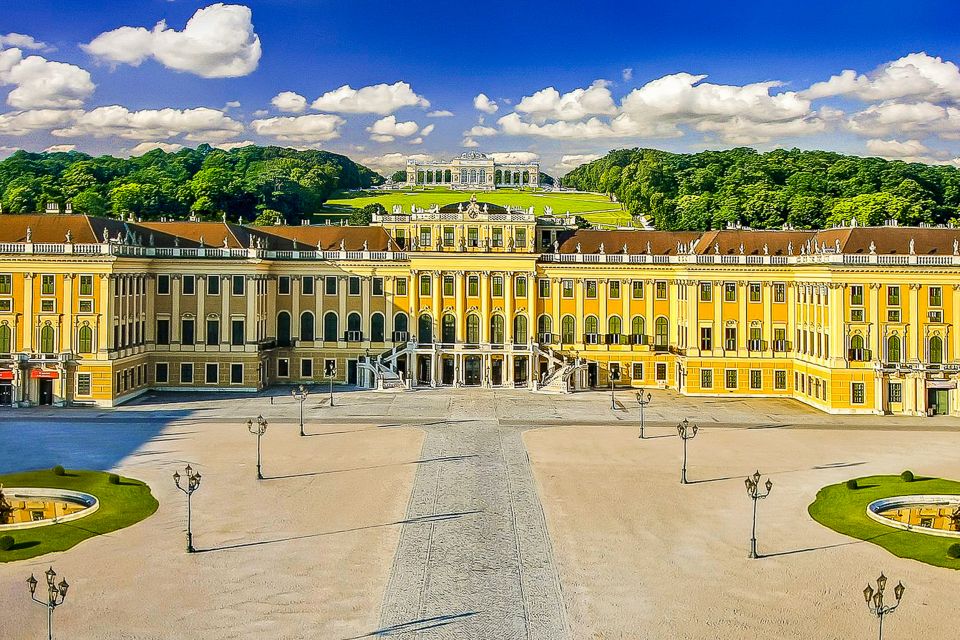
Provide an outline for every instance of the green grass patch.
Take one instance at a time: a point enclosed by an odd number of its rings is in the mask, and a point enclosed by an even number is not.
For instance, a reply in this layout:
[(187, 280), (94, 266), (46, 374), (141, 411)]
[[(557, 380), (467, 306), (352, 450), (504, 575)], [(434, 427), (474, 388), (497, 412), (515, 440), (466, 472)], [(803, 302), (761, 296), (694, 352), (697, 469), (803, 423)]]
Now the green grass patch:
[(100, 500), (100, 508), (91, 515), (70, 522), (29, 529), (4, 532), (14, 538), (14, 544), (8, 551), (0, 551), (0, 562), (23, 560), (52, 552), (66, 550), (89, 538), (127, 527), (146, 518), (154, 513), (159, 505), (146, 484), (138, 480), (121, 477), (117, 485), (109, 481), (109, 472), (68, 470), (64, 476), (57, 475), (51, 470), (37, 470), (0, 475), (0, 483), (7, 487), (45, 487), (66, 489), (89, 493)]
[(843, 534), (879, 545), (898, 557), (914, 559), (931, 565), (960, 570), (960, 558), (951, 557), (947, 551), (959, 541), (955, 538), (941, 537), (901, 530), (883, 525), (869, 518), (866, 513), (867, 505), (877, 499), (903, 495), (938, 494), (960, 494), (960, 482), (949, 480), (916, 476), (912, 482), (906, 482), (899, 476), (880, 475), (857, 478), (857, 489), (850, 489), (846, 482), (826, 486), (818, 492), (815, 500), (808, 508), (809, 515), (819, 523)]
[[(572, 214), (581, 215), (591, 222), (610, 224), (628, 224), (631, 216), (621, 209), (618, 203), (611, 202), (606, 195), (594, 193), (584, 193), (546, 192), (537, 190), (499, 189), (495, 191), (476, 191), (478, 200), (502, 206), (525, 207), (535, 206), (536, 215), (542, 215), (546, 206), (551, 206), (556, 214), (563, 214), (568, 211)], [(324, 210), (328, 212), (346, 212), (379, 202), (389, 213), (394, 205), (400, 204), (406, 212), (413, 205), (426, 209), (434, 205), (440, 206), (469, 200), (473, 192), (459, 191), (443, 188), (428, 188), (413, 190), (340, 192), (325, 203)]]

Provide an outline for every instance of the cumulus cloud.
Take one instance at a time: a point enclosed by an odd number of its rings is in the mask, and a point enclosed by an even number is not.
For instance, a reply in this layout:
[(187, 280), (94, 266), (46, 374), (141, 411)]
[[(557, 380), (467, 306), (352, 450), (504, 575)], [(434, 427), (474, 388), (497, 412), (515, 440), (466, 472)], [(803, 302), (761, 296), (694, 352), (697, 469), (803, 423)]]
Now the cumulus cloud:
[(497, 104), (489, 98), (484, 93), (480, 93), (474, 98), (473, 103), (475, 109), (485, 113), (492, 114), (496, 112), (499, 108)]
[(48, 60), (40, 56), (32, 55), (25, 58), (19, 48), (0, 50), (0, 85), (12, 85), (16, 87), (7, 95), (7, 103), (19, 109), (56, 108), (74, 108), (82, 106), (83, 102), (93, 93), (95, 86), (88, 71), (74, 65)]
[(625, 82), (629, 82), (633, 77), (633, 68), (623, 68), (621, 74), (622, 80)]
[(542, 122), (548, 120), (576, 121), (592, 115), (612, 115), (618, 111), (606, 81), (598, 80), (585, 89), (579, 88), (564, 94), (552, 87), (548, 87), (522, 99), (516, 106), (516, 111), (529, 115), (536, 121)]
[(38, 41), (29, 35), (12, 32), (4, 35), (0, 35), (0, 48), (5, 47), (14, 47), (27, 50), (52, 51), (56, 49), (44, 42)]
[(380, 84), (354, 89), (349, 85), (344, 85), (317, 98), (311, 105), (314, 110), (338, 113), (369, 113), (388, 115), (401, 108), (411, 106), (426, 108), (430, 107), (430, 101), (414, 92), (408, 83), (399, 81), (391, 85)]
[(305, 143), (314, 144), (335, 139), (341, 135), (339, 129), (346, 121), (339, 116), (326, 114), (314, 114), (299, 116), (275, 117), (251, 121), (251, 127), (257, 134), (274, 138), (280, 141)]
[(802, 93), (807, 98), (813, 99), (840, 95), (851, 96), (864, 101), (881, 101), (904, 98), (921, 98), (928, 101), (960, 100), (960, 69), (955, 63), (931, 56), (923, 52), (912, 53), (882, 65), (869, 74), (858, 74), (853, 70), (847, 70), (824, 81), (816, 83)]
[(82, 111), (76, 110), (39, 109), (26, 111), (12, 112), (0, 114), (0, 135), (13, 136), (21, 136), (37, 131), (48, 130), (53, 127), (61, 127), (73, 121)]
[(109, 137), (114, 136), (126, 139), (146, 141), (167, 139), (182, 135), (188, 140), (197, 142), (220, 141), (234, 136), (244, 131), (244, 126), (221, 111), (204, 107), (188, 109), (149, 109), (133, 111), (118, 105), (97, 108), (80, 114), (67, 126), (51, 131), (52, 135), (59, 137)]
[(217, 3), (196, 11), (181, 31), (168, 27), (165, 21), (160, 21), (150, 30), (143, 27), (124, 26), (101, 34), (89, 43), (81, 46), (85, 51), (98, 59), (113, 64), (126, 64), (137, 66), (151, 58), (168, 68), (208, 78), (221, 78), (247, 76), (257, 68), (262, 53), (260, 40), (254, 29), (251, 10), (247, 6)]
[(602, 157), (600, 154), (569, 154), (561, 156), (560, 161), (554, 167), (562, 171), (567, 172), (583, 164), (589, 163)]
[(539, 154), (533, 152), (517, 151), (512, 152), (497, 152), (486, 154), (496, 162), (501, 163), (529, 163), (539, 160)]
[(183, 144), (173, 143), (169, 143), (157, 141), (151, 142), (143, 142), (138, 144), (129, 150), (130, 155), (138, 156), (154, 150), (159, 149), (169, 153), (178, 151), (183, 148)]
[(454, 113), (448, 110), (435, 110), (427, 113), (427, 117), (439, 118), (448, 117), (453, 117)]
[(481, 125), (476, 125), (463, 133), (464, 136), (475, 137), (484, 137), (496, 135), (499, 131), (495, 128)]
[(371, 135), (371, 139), (378, 142), (392, 142), (398, 137), (409, 137), (418, 133), (419, 127), (415, 121), (398, 122), (395, 116), (391, 115), (380, 119), (366, 129)]
[(63, 152), (68, 152), (76, 150), (76, 145), (72, 144), (55, 144), (57, 145), (52, 145), (44, 149), (44, 152), (52, 153)]
[(952, 106), (943, 106), (927, 102), (908, 102), (886, 101), (879, 104), (872, 105), (852, 115), (848, 122), (849, 129), (857, 134), (874, 137), (899, 134), (920, 135), (935, 134), (948, 139), (960, 139), (960, 108)]
[(466, 137), (461, 141), (461, 146), (468, 148), (474, 148), (479, 147), (479, 143), (471, 137)]
[(229, 101), (225, 104), (225, 108), (239, 108), (242, 104), (238, 101), (233, 100), (235, 101)]
[(420, 135), (425, 136), (430, 135), (428, 134), (432, 133), (435, 128), (435, 124), (429, 124), (421, 129), (420, 131)]
[(427, 154), (404, 154), (396, 152), (393, 152), (380, 155), (361, 158), (360, 163), (381, 173), (386, 174), (405, 168), (408, 159), (424, 162), (435, 160), (434, 156)]
[(301, 95), (291, 91), (285, 91), (278, 94), (271, 100), (271, 104), (280, 111), (288, 113), (301, 113), (307, 109), (307, 99)]
[(256, 142), (249, 140), (240, 141), (219, 142), (212, 145), (213, 147), (221, 149), (227, 151), (234, 149), (241, 148), (248, 146), (255, 145)]
[(878, 139), (871, 139), (866, 142), (866, 148), (873, 154), (881, 157), (898, 159), (909, 158), (915, 158), (927, 156), (931, 153), (931, 150), (919, 140), (915, 139), (900, 141), (893, 139), (888, 140)]

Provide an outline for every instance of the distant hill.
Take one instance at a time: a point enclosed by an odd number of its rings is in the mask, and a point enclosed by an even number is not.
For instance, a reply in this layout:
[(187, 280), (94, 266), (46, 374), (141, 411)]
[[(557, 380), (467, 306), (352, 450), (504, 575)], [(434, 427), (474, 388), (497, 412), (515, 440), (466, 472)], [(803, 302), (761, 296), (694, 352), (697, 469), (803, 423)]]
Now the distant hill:
[(644, 215), (660, 230), (701, 230), (721, 228), (734, 221), (757, 228), (776, 228), (788, 223), (798, 228), (821, 228), (856, 218), (860, 224), (881, 224), (891, 218), (902, 224), (945, 223), (958, 220), (960, 203), (960, 170), (954, 167), (850, 156), (824, 151), (777, 150), (761, 154), (749, 147), (684, 155), (650, 149), (637, 148), (612, 151), (602, 158), (576, 168), (563, 178), (564, 187), (615, 194), (632, 215)]
[(23, 213), (42, 211), (47, 203), (70, 201), (75, 212), (118, 217), (132, 216), (148, 220), (161, 218), (185, 218), (192, 214), (205, 219), (256, 220), (273, 221), (279, 215), (291, 222), (318, 210), (336, 190), (369, 187), (383, 182), (382, 176), (342, 155), (316, 150), (299, 151), (287, 148), (251, 146), (226, 151), (202, 145), (195, 149), (185, 149), (171, 153), (158, 150), (128, 159), (106, 156), (94, 157), (78, 152), (54, 153), (31, 153), (19, 151), (0, 162), (0, 200), (4, 212)]

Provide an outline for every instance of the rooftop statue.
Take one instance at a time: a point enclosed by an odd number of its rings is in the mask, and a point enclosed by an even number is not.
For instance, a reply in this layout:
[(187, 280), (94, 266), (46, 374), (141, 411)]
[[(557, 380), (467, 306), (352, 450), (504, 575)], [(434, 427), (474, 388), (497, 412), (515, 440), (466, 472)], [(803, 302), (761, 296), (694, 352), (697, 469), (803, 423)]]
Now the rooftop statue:
[(915, 255), (915, 242), (913, 238), (911, 238), (909, 242), (909, 251), (910, 255)]
[(599, 246), (599, 252), (600, 254), (604, 254), (605, 252), (604, 244), (602, 241)]
[(788, 255), (792, 256), (793, 254), (793, 245), (791, 240), (789, 243), (788, 241)]
[(582, 252), (581, 249), (581, 244), (578, 242), (576, 245), (576, 253), (580, 254)]
[(368, 251), (368, 241), (366, 240), (364, 240), (362, 246), (362, 250), (364, 251)]
[(763, 254), (765, 255), (769, 255), (769, 251), (768, 244), (766, 243), (764, 243), (763, 248)]
[[(869, 247), (869, 253), (873, 256), (876, 252), (876, 247), (875, 243), (871, 240)], [(956, 245), (956, 240), (955, 243)]]
[(839, 239), (835, 239), (835, 252), (838, 254), (842, 253), (841, 252), (841, 244)]

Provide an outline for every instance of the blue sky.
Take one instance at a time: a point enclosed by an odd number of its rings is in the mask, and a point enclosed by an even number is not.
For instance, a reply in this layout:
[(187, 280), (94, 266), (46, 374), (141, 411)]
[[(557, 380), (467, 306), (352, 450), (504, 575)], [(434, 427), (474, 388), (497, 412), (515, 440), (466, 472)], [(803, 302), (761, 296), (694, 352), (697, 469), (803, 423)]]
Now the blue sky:
[(6, 4), (0, 26), (0, 151), (74, 148), (91, 153), (136, 154), (157, 146), (170, 149), (207, 142), (227, 147), (248, 141), (337, 151), (382, 170), (400, 168), (405, 155), (444, 158), (468, 149), (538, 159), (554, 175), (616, 147), (648, 146), (683, 152), (736, 146), (820, 148), (909, 160), (957, 163), (960, 150), (960, 40), (956, 37), (960, 6), (957, 2), (684, 2), (662, 3), (592, 2), (384, 3), (362, 0), (310, 2), (287, 0), (218, 4), (185, 0), (35, 0)]

